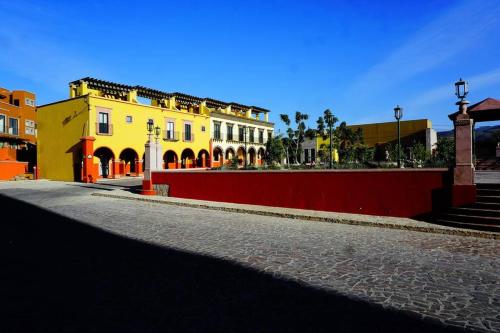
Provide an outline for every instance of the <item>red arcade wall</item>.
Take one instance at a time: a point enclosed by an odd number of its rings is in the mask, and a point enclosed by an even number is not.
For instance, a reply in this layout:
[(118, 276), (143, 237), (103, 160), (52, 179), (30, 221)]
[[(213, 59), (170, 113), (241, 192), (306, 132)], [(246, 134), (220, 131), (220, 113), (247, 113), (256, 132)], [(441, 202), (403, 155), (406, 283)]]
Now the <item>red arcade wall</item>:
[(279, 171), (217, 171), (153, 172), (152, 177), (153, 184), (169, 184), (169, 196), (175, 197), (246, 204), (353, 213), (388, 216), (411, 217), (430, 212), (449, 205), (451, 177), (448, 169), (422, 169), (402, 170), (398, 169), (384, 170), (377, 170)]

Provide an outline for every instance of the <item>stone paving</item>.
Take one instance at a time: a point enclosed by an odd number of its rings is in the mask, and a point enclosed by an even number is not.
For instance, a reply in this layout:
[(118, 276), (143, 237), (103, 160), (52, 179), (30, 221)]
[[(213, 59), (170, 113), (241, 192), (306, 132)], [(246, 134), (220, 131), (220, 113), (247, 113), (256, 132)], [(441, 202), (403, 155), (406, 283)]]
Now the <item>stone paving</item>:
[(489, 239), (319, 222), (208, 210), (92, 196), (93, 191), (108, 192), (117, 188), (112, 186), (75, 184), (43, 181), (0, 183), (0, 193), (32, 203), (61, 214), (118, 234), (176, 249), (227, 259), (284, 278), (290, 279), (372, 302), (388, 307), (412, 311), (422, 316), (435, 318), (447, 324), (488, 332), (500, 331), (500, 240)]

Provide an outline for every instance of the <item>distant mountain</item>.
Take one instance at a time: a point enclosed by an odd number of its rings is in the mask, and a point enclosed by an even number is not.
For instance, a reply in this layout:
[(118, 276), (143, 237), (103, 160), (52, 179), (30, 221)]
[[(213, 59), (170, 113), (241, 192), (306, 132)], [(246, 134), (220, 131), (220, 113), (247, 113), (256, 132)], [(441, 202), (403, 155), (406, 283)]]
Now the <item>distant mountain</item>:
[[(496, 125), (492, 126), (482, 126), (475, 129), (475, 133), (476, 141), (495, 141), (500, 140), (500, 125)], [(454, 130), (448, 130), (450, 131), (445, 131), (437, 132), (437, 136), (440, 137), (453, 137), (454, 135)]]
[[(493, 126), (482, 126), (475, 129), (475, 153), (478, 158), (494, 158), (497, 142), (500, 142), (500, 125), (495, 125)], [(448, 137), (453, 138), (454, 134), (453, 129), (448, 131), (437, 132), (438, 138), (443, 137)]]

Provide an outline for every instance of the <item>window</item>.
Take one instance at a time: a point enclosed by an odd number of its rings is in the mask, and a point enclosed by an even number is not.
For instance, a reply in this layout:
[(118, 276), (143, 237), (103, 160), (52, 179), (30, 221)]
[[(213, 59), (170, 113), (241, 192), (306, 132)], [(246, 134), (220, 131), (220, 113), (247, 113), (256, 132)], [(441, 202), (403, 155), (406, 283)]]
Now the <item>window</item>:
[(254, 142), (254, 128), (249, 128), (249, 140), (250, 142)]
[(315, 149), (311, 149), (311, 162), (315, 162), (316, 157), (315, 154)]
[(217, 122), (214, 122), (214, 139), (219, 140), (221, 139), (221, 124)]
[(264, 132), (263, 130), (259, 130), (259, 143), (264, 143)]
[(13, 104), (16, 106), (19, 106), (20, 105), (19, 100), (20, 99), (14, 99), (13, 103), (14, 102)]
[(98, 125), (99, 133), (105, 133), (105, 134), (109, 133), (109, 114), (105, 112), (99, 112), (99, 123)]
[(5, 133), (6, 131), (6, 119), (5, 115), (0, 115), (0, 133)]
[(203, 132), (207, 131), (206, 130), (205, 126), (201, 126), (201, 131)]
[(167, 128), (166, 139), (169, 140), (174, 140), (175, 138), (174, 129), (175, 131), (175, 123), (172, 121), (168, 121), (167, 124)]
[(126, 123), (131, 124), (133, 121), (133, 117), (129, 115), (127, 115), (126, 118)]
[(272, 133), (273, 135), (272, 131), (267, 131), (268, 139), (268, 140), (272, 138)]
[(238, 140), (241, 141), (245, 141), (245, 137), (244, 132), (245, 132), (245, 128), (240, 126), (238, 129), (239, 131), (238, 136)]
[(26, 105), (34, 107), (35, 105), (35, 104), (34, 100), (29, 98), (25, 98), (25, 103)]
[(228, 124), (227, 127), (227, 139), (228, 141), (232, 141), (233, 139), (233, 126), (232, 124)]
[(18, 135), (19, 133), (18, 119), (14, 118), (9, 118), (9, 134), (14, 135)]
[(192, 141), (191, 124), (189, 123), (185, 123), (184, 126), (184, 141)]
[(305, 163), (309, 163), (309, 149), (304, 149), (304, 155)]
[(26, 119), (25, 122), (25, 134), (30, 135), (36, 135), (35, 126), (36, 125), (34, 121)]

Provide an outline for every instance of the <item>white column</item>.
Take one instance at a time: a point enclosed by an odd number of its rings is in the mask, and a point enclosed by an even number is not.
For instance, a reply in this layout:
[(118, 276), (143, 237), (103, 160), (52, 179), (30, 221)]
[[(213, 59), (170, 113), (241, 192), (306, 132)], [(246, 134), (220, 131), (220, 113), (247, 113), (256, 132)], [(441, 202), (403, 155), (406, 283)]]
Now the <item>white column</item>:
[(145, 155), (144, 164), (145, 162), (144, 179), (146, 180), (150, 180), (151, 178), (151, 171), (155, 170), (157, 165), (156, 158), (156, 144), (149, 142), (148, 141), (145, 145)]
[(156, 148), (156, 157), (155, 155), (156, 161), (155, 166), (156, 166), (155, 170), (161, 170), (163, 169), (162, 164), (163, 160), (162, 147), (160, 143), (157, 143), (155, 144)]

